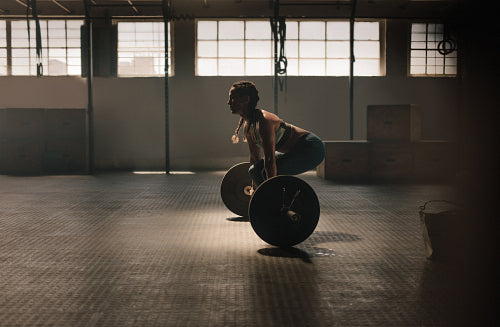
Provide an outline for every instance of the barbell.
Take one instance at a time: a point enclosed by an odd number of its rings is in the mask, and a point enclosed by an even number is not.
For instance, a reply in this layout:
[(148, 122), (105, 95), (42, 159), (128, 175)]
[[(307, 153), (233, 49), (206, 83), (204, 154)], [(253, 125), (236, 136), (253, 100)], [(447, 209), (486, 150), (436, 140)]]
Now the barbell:
[(289, 247), (301, 243), (313, 233), (319, 221), (320, 211), (319, 201), (312, 187), (298, 177), (285, 175), (277, 176), (266, 180), (251, 194), (252, 182), (248, 172), (251, 163), (245, 162), (234, 165), (228, 170), (221, 183), (221, 198), (228, 209), (239, 216), (248, 217), (255, 233), (263, 240), (272, 245), (282, 247)]

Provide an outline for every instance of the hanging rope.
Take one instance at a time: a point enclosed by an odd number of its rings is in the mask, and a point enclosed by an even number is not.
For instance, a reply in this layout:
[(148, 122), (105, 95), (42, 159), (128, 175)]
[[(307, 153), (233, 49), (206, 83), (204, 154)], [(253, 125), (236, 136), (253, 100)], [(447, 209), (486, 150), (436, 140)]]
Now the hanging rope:
[(443, 39), (438, 44), (437, 48), (439, 53), (444, 56), (448, 55), (452, 53), (456, 50), (456, 43), (450, 35), (449, 30), (445, 24), (444, 28)]
[(275, 71), (279, 76), (279, 80), (280, 90), (283, 91), (284, 86), (286, 90), (287, 64), (288, 64), (285, 52), (286, 30), (286, 21), (284, 17), (275, 17), (271, 19), (271, 27), (275, 43), (279, 48), (278, 53), (275, 49), (275, 53), (279, 55), (275, 59)]
[(42, 46), (41, 33), (40, 22), (38, 17), (36, 0), (27, 0), (27, 20), (28, 42), (28, 46), (31, 51), (30, 27), (30, 9), (33, 18), (35, 22), (35, 26), (36, 36), (35, 35), (36, 43), (36, 53), (37, 73), (37, 77), (43, 76), (42, 52)]
[(276, 61), (276, 68), (278, 74), (282, 75), (287, 73), (287, 59), (285, 53), (286, 29), (286, 23), (284, 17), (280, 17), (278, 18), (274, 18), (271, 20), (271, 24), (273, 35), (275, 40), (278, 40), (279, 46), (279, 56)]

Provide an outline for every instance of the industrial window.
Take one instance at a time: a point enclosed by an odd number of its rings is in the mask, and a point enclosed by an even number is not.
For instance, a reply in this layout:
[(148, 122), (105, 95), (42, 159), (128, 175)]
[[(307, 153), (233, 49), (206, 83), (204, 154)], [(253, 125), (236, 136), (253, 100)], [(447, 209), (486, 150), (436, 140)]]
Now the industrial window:
[[(79, 20), (40, 20), (41, 40), (42, 49), (41, 62), (43, 68), (42, 75), (81, 75), (80, 28), (84, 21)], [(37, 75), (36, 35), (35, 21), (29, 20), (29, 36), (26, 20), (14, 20), (9, 22), (11, 25), (10, 42), (11, 40), (11, 75)]]
[(232, 21), (201, 21), (197, 21), (196, 75), (203, 76), (216, 76), (273, 75), (273, 49), (271, 37), (271, 28), (269, 20), (256, 20), (248, 21), (244, 20)]
[[(164, 76), (165, 72), (165, 51), (164, 22), (118, 22), (118, 75), (126, 77), (139, 76)], [(169, 36), (168, 41), (168, 58), (169, 74), (172, 75), (171, 62), (171, 39)]]
[(410, 62), (410, 76), (457, 76), (457, 56), (456, 45), (452, 38), (446, 33), (444, 24), (413, 23), (411, 27)]
[[(348, 21), (287, 21), (286, 26), (287, 30), (286, 53), (288, 61), (288, 75), (309, 76), (348, 76), (350, 69), (350, 25)], [(381, 64), (380, 27), (379, 22), (354, 22), (354, 76), (381, 76)]]
[[(197, 25), (196, 76), (223, 76), (228, 75), (237, 76), (260, 75), (270, 76), (274, 74), (274, 42), (272, 38), (271, 26), (269, 20), (239, 20), (235, 21), (215, 20), (198, 20)], [(328, 21), (318, 20), (312, 21), (286, 20), (286, 29), (285, 53), (288, 63), (287, 74), (298, 76), (349, 76), (350, 50), (349, 45), (350, 33), (348, 21)], [(358, 76), (377, 76), (382, 75), (381, 62), (381, 55), (380, 22), (356, 22), (354, 28), (354, 54), (356, 59), (354, 67), (354, 74)]]
[(7, 40), (6, 25), (6, 21), (0, 20), (0, 76), (3, 75), (7, 75)]

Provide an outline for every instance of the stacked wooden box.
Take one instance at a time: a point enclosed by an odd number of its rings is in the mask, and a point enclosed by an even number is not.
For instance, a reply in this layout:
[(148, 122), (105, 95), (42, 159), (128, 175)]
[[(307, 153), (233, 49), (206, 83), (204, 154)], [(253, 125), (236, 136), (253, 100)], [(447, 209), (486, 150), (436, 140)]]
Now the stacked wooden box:
[(317, 167), (317, 175), (326, 179), (345, 180), (380, 180), (384, 181), (405, 180), (436, 181), (446, 180), (453, 176), (456, 169), (456, 152), (452, 143), (446, 141), (432, 140), (421, 140), (421, 116), (420, 109), (415, 105), (375, 105), (367, 107), (367, 141), (325, 141), (326, 157), (323, 163)]
[(13, 174), (67, 173), (85, 171), (87, 166), (86, 145), (86, 118), (84, 109), (33, 109), (14, 108), (0, 110), (0, 173)]

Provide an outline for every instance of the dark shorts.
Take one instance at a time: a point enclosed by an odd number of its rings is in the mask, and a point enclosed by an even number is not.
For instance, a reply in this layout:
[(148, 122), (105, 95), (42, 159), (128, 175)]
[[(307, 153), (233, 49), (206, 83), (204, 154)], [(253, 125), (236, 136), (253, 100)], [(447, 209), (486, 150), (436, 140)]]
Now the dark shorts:
[[(313, 169), (322, 162), (325, 156), (325, 149), (323, 141), (313, 133), (308, 133), (299, 139), (289, 152), (286, 153), (276, 152), (276, 162), (278, 175), (297, 175)], [(259, 185), (266, 180), (266, 175), (264, 165), (264, 159), (261, 159), (249, 168), (249, 174), (256, 185)]]

